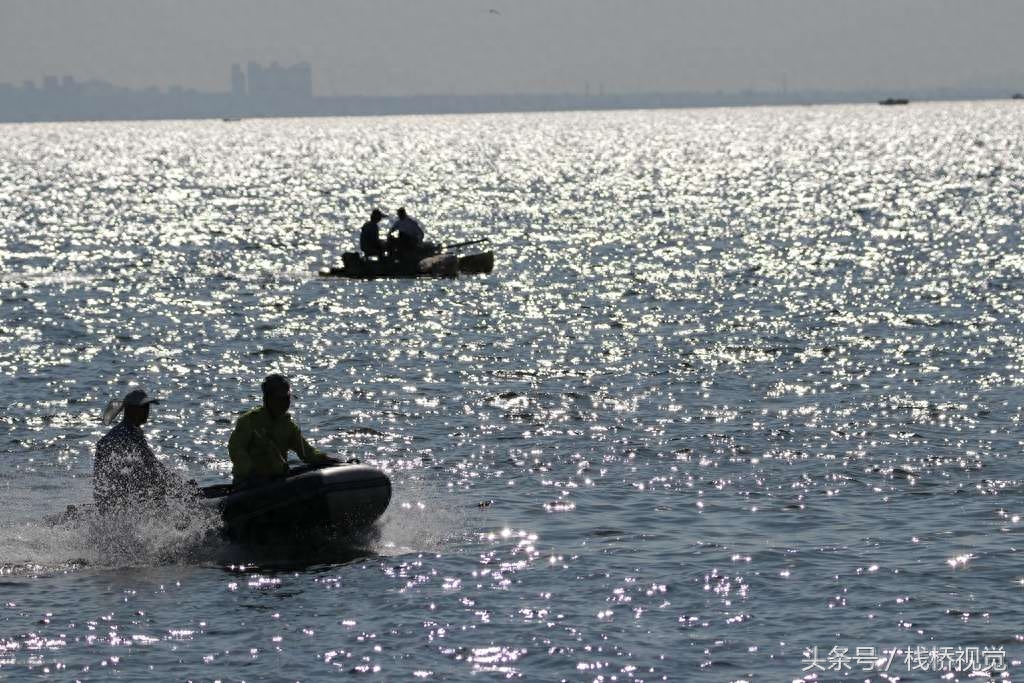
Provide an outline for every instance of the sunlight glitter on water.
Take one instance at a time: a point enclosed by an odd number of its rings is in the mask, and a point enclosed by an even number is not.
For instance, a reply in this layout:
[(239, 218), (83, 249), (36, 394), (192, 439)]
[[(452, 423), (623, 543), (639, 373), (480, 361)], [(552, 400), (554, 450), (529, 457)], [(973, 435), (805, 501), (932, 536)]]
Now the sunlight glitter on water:
[[(154, 670), (175, 678), (275, 677), (284, 669), (308, 679), (340, 670), (384, 677), (455, 678), (474, 674), (551, 679), (799, 680), (805, 648), (873, 646), (879, 652), (942, 643), (1012, 648), (1020, 642), (1018, 454), (1024, 378), (1024, 253), (1020, 241), (1024, 160), (1020, 112), (1004, 103), (845, 107), (318, 120), (5, 126), (0, 148), (1, 370), (7, 399), (0, 423), (6, 441), (0, 485), (8, 512), (0, 570), (7, 607), (0, 611), (0, 673), (35, 675), (58, 666), (96, 680), (109, 667), (131, 677)], [(90, 496), (91, 459), (101, 405), (137, 382), (165, 397), (146, 431), (166, 461), (207, 484), (230, 476), (224, 445), (237, 414), (257, 403), (259, 379), (272, 370), (293, 377), (297, 421), (318, 446), (384, 468), (395, 482), (395, 499), (369, 548), (247, 551), (187, 530), (149, 524), (132, 539), (48, 526), (39, 520)], [(403, 204), (442, 242), (490, 238), (498, 266), (491, 276), (441, 280), (354, 282), (318, 279), (314, 272), (354, 246), (354, 232), (374, 205), (391, 211)]]

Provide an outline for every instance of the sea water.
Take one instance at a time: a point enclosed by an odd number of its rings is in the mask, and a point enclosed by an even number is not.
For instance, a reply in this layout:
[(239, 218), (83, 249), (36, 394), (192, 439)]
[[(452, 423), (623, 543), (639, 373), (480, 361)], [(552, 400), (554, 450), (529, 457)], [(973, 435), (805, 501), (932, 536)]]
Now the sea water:
[[(1021, 679), (1024, 650), (1024, 514), (1021, 425), (1024, 414), (1024, 112), (1016, 102), (332, 119), (0, 125), (0, 497), (0, 678), (15, 680), (320, 680), (360, 673), (370, 680), (724, 681)], [(227, 439), (238, 414), (259, 404), (259, 382), (272, 371), (294, 380), (293, 415), (309, 439), (324, 450), (385, 469), (395, 485), (392, 506), (363, 547), (244, 547), (220, 540), (215, 521), (187, 509), (170, 517), (142, 511), (114, 522), (53, 522), (51, 516), (91, 498), (92, 457), (103, 406), (138, 384), (161, 399), (144, 431), (165, 464), (203, 485), (228, 481)], [(493, 274), (452, 279), (353, 281), (317, 277), (318, 267), (338, 263), (371, 210), (403, 206), (433, 238), (446, 244), (488, 238), (497, 262)]]

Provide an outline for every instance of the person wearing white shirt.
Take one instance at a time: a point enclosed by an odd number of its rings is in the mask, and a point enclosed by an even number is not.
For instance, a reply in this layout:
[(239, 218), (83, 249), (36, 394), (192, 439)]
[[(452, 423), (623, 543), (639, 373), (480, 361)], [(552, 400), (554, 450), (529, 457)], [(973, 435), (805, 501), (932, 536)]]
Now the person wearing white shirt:
[(396, 222), (389, 229), (389, 243), (396, 245), (394, 251), (400, 255), (404, 253), (413, 254), (417, 252), (424, 242), (425, 233), (419, 223), (408, 215), (404, 207), (398, 209)]

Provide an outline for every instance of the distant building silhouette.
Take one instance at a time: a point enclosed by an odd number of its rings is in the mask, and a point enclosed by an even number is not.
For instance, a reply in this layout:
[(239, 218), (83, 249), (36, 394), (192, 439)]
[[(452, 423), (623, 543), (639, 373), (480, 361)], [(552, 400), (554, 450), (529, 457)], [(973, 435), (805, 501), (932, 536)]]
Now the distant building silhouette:
[(246, 96), (246, 79), (244, 74), (240, 65), (233, 63), (231, 73), (231, 94), (237, 98)]
[(250, 61), (247, 66), (247, 78), (248, 84), (247, 93), (251, 98), (268, 100), (277, 98), (312, 99), (312, 68), (310, 64), (305, 62), (290, 66), (282, 66), (275, 62), (266, 67)]

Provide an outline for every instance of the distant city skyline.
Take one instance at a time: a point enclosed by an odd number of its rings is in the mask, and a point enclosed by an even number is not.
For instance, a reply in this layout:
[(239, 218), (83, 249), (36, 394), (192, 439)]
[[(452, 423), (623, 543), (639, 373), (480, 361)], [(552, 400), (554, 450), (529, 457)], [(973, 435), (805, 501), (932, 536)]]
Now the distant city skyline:
[(748, 93), (791, 95), (797, 103), (802, 92), (823, 95), (831, 93), (847, 97), (873, 97), (880, 94), (913, 95), (929, 99), (939, 96), (953, 99), (998, 98), (1024, 90), (1024, 80), (1019, 88), (988, 84), (975, 84), (963, 87), (941, 86), (906, 88), (867, 87), (858, 89), (820, 88), (798, 89), (791, 86), (785, 77), (762, 88), (747, 87), (734, 89), (694, 90), (634, 90), (610, 91), (603, 82), (585, 82), (561, 91), (543, 91), (511, 93), (494, 91), (476, 93), (434, 92), (399, 94), (348, 93), (344, 94), (317, 94), (313, 86), (316, 69), (308, 62), (285, 64), (274, 61), (267, 63), (249, 60), (227, 65), (221, 82), (207, 89), (178, 83), (130, 85), (103, 78), (84, 78), (73, 73), (45, 73), (16, 82), (0, 82), (0, 88), (8, 92), (12, 89), (36, 89), (47, 91), (96, 88), (93, 92), (105, 92), (113, 90), (177, 93), (186, 92), (215, 95), (224, 94), (253, 97), (343, 98), (348, 97), (413, 97), (447, 95), (464, 96), (487, 95), (582, 95), (586, 96), (707, 93), (716, 93), (725, 96)]
[(793, 91), (784, 86), (777, 90), (701, 91), (650, 93), (610, 93), (585, 87), (582, 92), (501, 94), (353, 95), (327, 97), (314, 95), (312, 84), (315, 71), (310, 63), (264, 65), (250, 60), (244, 65), (233, 63), (220, 90), (202, 91), (173, 84), (165, 89), (154, 86), (130, 88), (95, 79), (82, 81), (69, 74), (44, 76), (40, 82), (30, 79), (16, 85), (0, 83), (0, 122), (189, 118), (222, 118), (226, 120), (257, 117), (472, 113), (511, 111), (526, 111), (807, 104), (819, 104), (899, 99), (1005, 99), (1011, 95), (1004, 90), (979, 88), (954, 90), (942, 89), (903, 91)]
[(45, 76), (70, 74), (78, 81), (101, 80), (136, 89), (153, 86), (223, 92), (225, 67), (248, 62), (313, 65), (311, 88), (316, 97), (510, 94), (704, 92), (778, 91), (893, 92), (945, 89), (1019, 92), (1024, 86), (1024, 43), (1018, 35), (1024, 23), (1024, 3), (1014, 0), (967, 3), (957, 0), (640, 0), (631, 4), (613, 0), (331, 0), (177, 0), (0, 0), (0, 83), (18, 84)]

